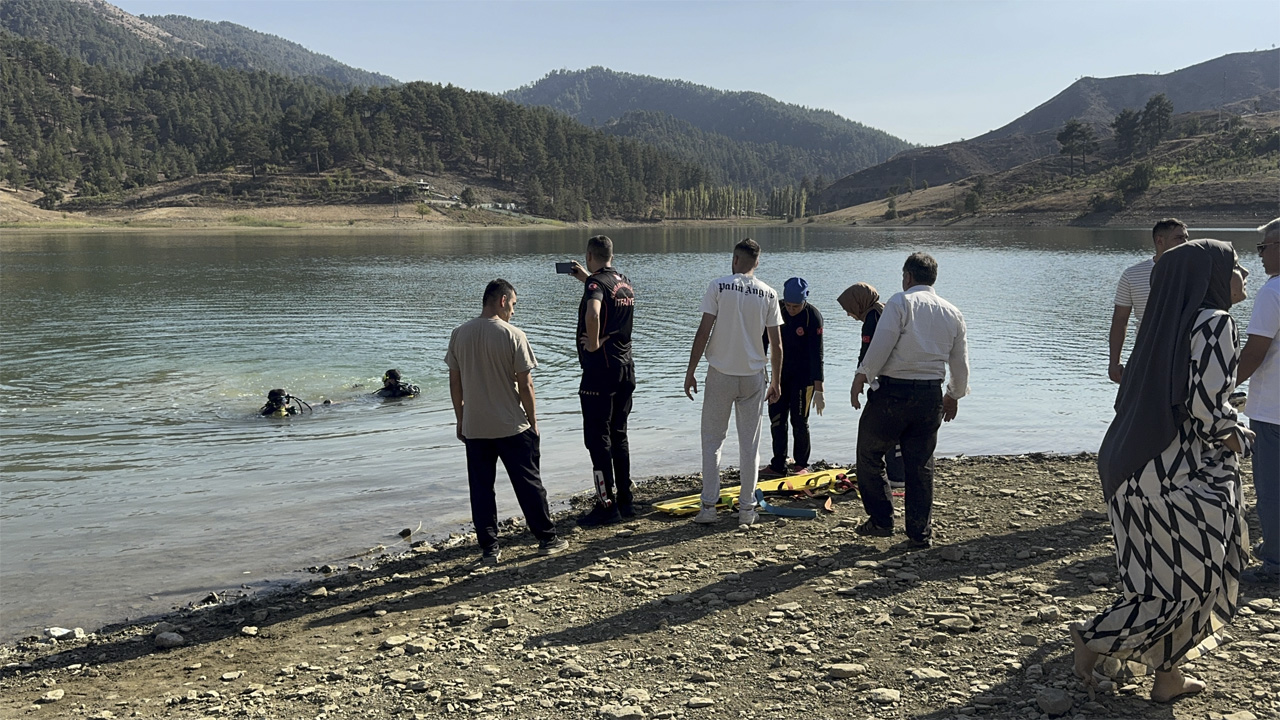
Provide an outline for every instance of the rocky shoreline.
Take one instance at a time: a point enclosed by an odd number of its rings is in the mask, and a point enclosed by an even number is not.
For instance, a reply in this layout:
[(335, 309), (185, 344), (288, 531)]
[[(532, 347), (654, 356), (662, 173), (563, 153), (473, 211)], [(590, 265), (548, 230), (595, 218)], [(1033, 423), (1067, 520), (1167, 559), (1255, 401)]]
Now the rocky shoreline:
[[(0, 717), (339, 718), (603, 718), (607, 720), (664, 720), (678, 718), (1184, 718), (1246, 720), (1280, 715), (1280, 587), (1243, 586), (1240, 611), (1225, 645), (1187, 670), (1208, 683), (1208, 691), (1165, 706), (1149, 701), (1150, 680), (1107, 664), (1110, 678), (1093, 699), (1072, 678), (1067, 625), (1114, 600), (1116, 577), (1111, 540), (1091, 456), (1036, 455), (939, 460), (935, 510), (936, 546), (909, 550), (903, 538), (863, 538), (852, 532), (863, 513), (854, 494), (834, 498), (834, 511), (812, 520), (764, 518), (759, 526), (739, 530), (728, 515), (711, 527), (649, 511), (625, 524), (568, 533), (571, 549), (553, 557), (536, 557), (536, 542), (515, 522), (504, 529), (504, 563), (483, 568), (470, 538), (463, 536), (323, 574), (306, 583), (261, 596), (218, 598), (149, 623), (54, 639), (34, 637), (0, 649)], [(638, 500), (645, 503), (697, 491), (697, 477), (655, 478), (639, 485)], [(1257, 530), (1251, 483), (1244, 483), (1252, 530)], [(818, 508), (821, 498), (794, 498), (788, 504)]]
[(0, 226), (10, 233), (87, 232), (171, 232), (305, 230), (311, 232), (432, 232), (484, 228), (511, 228), (525, 230), (579, 228), (675, 227), (830, 226), (943, 228), (1148, 228), (1153, 218), (1174, 214), (1193, 227), (1253, 228), (1274, 217), (1253, 207), (1237, 208), (1228, 203), (1216, 208), (1201, 203), (1196, 209), (1181, 205), (1132, 208), (1116, 214), (1081, 214), (1077, 207), (991, 211), (946, 218), (911, 215), (892, 220), (884, 220), (882, 207), (874, 203), (791, 222), (765, 217), (640, 222), (597, 218), (590, 223), (572, 223), (472, 209), (419, 216), (406, 206), (397, 213), (389, 205), (310, 205), (302, 206), (255, 204), (233, 207), (162, 207), (84, 211), (48, 211), (37, 208), (10, 191), (0, 190)]

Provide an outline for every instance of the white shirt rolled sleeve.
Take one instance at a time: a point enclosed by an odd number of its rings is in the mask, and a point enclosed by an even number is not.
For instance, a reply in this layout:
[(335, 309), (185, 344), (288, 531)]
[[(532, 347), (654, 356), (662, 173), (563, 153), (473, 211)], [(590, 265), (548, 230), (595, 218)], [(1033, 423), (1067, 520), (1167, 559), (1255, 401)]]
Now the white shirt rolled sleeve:
[(890, 298), (885, 307), (868, 350), (858, 371), (874, 382), (880, 376), (902, 379), (944, 380), (949, 367), (951, 376), (945, 393), (956, 400), (968, 394), (969, 367), (967, 349), (966, 326), (963, 316), (955, 306), (938, 296), (931, 286), (917, 285)]

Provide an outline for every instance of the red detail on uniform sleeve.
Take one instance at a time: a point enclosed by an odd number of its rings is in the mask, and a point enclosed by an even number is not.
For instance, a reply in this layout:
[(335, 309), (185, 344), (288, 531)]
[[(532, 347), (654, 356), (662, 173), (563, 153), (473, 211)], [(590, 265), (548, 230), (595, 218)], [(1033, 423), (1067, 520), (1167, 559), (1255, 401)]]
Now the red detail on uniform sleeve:
[(588, 290), (594, 290), (598, 289), (598, 285), (594, 282), (593, 282), (588, 285)]
[(797, 327), (795, 332), (797, 336), (803, 336), (805, 335), (805, 331), (803, 327)]
[(816, 331), (818, 335), (824, 334), (823, 333), (823, 327), (819, 326)]
[(863, 335), (862, 338), (862, 343), (869, 343), (872, 339), (873, 338), (869, 335)]

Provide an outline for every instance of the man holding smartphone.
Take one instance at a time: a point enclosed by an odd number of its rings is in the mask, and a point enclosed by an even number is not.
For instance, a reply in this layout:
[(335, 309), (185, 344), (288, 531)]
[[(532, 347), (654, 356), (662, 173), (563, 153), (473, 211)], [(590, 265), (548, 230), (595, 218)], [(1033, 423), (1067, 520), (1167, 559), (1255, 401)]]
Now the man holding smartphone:
[(616, 523), (634, 516), (627, 424), (635, 385), (635, 373), (631, 343), (635, 296), (630, 280), (612, 267), (613, 243), (608, 236), (598, 235), (587, 239), (586, 268), (573, 262), (570, 274), (585, 285), (579, 308), (576, 333), (579, 361), (583, 371), (579, 392), (583, 418), (584, 442), (592, 461), (596, 499), (595, 507), (576, 521), (584, 528)]

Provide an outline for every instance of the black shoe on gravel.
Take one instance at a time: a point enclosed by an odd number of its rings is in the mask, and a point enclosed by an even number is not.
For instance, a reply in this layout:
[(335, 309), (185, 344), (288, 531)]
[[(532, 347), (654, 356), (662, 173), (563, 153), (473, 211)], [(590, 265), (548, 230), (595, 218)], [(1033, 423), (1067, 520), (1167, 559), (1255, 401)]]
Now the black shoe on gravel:
[(894, 534), (892, 526), (886, 527), (879, 526), (875, 524), (869, 519), (855, 529), (855, 533), (862, 536), (877, 537), (890, 537)]
[(540, 542), (537, 554), (540, 556), (548, 556), (556, 554), (568, 548), (569, 544), (567, 540), (559, 537)]
[(587, 528), (596, 527), (618, 523), (622, 521), (620, 511), (616, 505), (609, 506), (597, 505), (593, 510), (577, 518), (576, 522), (580, 527)]

